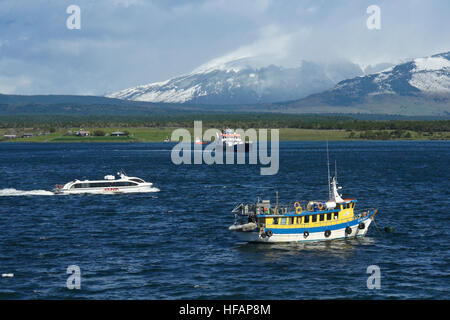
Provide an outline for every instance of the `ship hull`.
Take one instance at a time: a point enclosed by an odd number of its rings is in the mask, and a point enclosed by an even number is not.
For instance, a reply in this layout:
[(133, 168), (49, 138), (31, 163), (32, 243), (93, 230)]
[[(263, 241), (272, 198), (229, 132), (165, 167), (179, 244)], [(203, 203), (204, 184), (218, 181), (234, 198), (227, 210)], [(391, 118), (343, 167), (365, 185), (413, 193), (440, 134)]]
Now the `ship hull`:
[(152, 191), (152, 184), (148, 184), (147, 186), (125, 187), (111, 187), (103, 188), (105, 187), (97, 188), (88, 188), (66, 189), (56, 189), (53, 191), (57, 194), (103, 194), (126, 193), (143, 193)]
[(226, 145), (225, 143), (223, 146), (223, 151), (226, 152), (248, 152), (252, 150), (254, 144), (246, 142), (245, 144)]
[[(333, 226), (310, 228), (298, 228), (293, 230), (285, 229), (271, 229), (273, 235), (269, 236), (261, 235), (257, 230), (251, 231), (234, 231), (239, 241), (248, 242), (270, 243), (293, 242), (304, 242), (327, 241), (342, 239), (348, 239), (360, 237), (364, 237), (366, 234), (373, 219), (369, 217), (361, 219), (356, 219), (351, 223)], [(351, 233), (346, 233), (346, 228), (351, 227)], [(330, 233), (327, 237), (325, 234), (328, 229)], [(270, 229), (265, 229), (265, 234), (266, 232)], [(307, 236), (305, 233), (306, 230)]]

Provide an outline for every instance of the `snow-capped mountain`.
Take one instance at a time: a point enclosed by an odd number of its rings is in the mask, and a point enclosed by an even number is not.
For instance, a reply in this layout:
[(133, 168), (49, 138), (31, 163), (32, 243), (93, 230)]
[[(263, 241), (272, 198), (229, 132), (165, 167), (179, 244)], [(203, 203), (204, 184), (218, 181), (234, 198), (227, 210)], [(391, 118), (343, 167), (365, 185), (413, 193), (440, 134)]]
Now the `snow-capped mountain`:
[(318, 94), (314, 94), (305, 98), (288, 104), (291, 107), (309, 112), (313, 111), (320, 112), (363, 112), (413, 114), (450, 114), (450, 51), (423, 58), (418, 58), (405, 63), (399, 64), (377, 73), (341, 81), (332, 89)]
[(279, 101), (295, 100), (311, 94), (321, 92), (331, 88), (341, 80), (357, 76), (363, 75), (363, 71), (358, 65), (348, 62), (342, 62), (325, 64), (303, 61), (299, 67), (291, 68), (286, 68), (274, 65), (262, 66), (261, 62), (254, 58), (247, 58), (219, 63), (208, 63), (187, 74), (162, 82), (152, 83), (131, 88), (107, 95), (107, 97), (129, 100), (155, 102), (206, 104), (240, 104), (263, 103)]
[(450, 93), (450, 52), (423, 58), (418, 58), (412, 61), (391, 67), (381, 72), (340, 82), (333, 90), (336, 93), (340, 92), (349, 98), (362, 95), (393, 94), (407, 95), (417, 93), (443, 94)]

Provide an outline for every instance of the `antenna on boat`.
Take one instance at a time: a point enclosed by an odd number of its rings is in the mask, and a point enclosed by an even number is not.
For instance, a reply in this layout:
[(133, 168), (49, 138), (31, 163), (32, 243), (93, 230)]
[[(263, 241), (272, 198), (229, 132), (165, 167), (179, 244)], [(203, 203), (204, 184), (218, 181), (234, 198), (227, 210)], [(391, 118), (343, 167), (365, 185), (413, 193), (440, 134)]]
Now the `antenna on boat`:
[(278, 208), (279, 202), (278, 199), (279, 201), (278, 192), (279, 191), (276, 191), (276, 207)]
[(327, 159), (328, 175), (328, 185), (329, 199), (331, 199), (331, 193), (330, 176), (330, 169), (329, 156), (328, 143), (328, 139), (326, 144), (327, 150)]
[(337, 163), (335, 159), (335, 177), (337, 183)]

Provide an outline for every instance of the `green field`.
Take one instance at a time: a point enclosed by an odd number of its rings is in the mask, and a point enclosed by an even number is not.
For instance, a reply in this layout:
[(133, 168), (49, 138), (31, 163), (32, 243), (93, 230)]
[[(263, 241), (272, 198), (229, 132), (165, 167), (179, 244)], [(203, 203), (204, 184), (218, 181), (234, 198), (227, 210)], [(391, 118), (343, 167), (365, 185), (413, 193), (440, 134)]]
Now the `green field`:
[[(250, 128), (278, 128), (280, 140), (294, 141), (341, 140), (450, 140), (450, 120), (442, 119), (423, 119), (394, 117), (390, 119), (372, 119), (368, 116), (330, 115), (299, 115), (277, 114), (241, 114), (180, 114), (174, 115), (110, 116), (106, 115), (100, 116), (34, 115), (6, 115), (0, 116), (0, 140), (4, 141), (25, 142), (63, 142), (67, 143), (78, 142), (161, 142), (167, 137), (171, 137), (174, 130), (178, 128), (187, 128), (191, 134), (191, 140), (195, 139), (193, 132), (194, 121), (202, 121), (203, 131), (212, 128), (222, 129), (227, 128), (241, 128), (246, 130)], [(91, 136), (85, 137), (80, 137), (68, 134), (83, 129), (91, 132)], [(109, 135), (115, 131), (127, 132), (129, 136), (121, 137), (113, 137)], [(4, 134), (15, 134), (20, 138), (12, 139), (5, 139)], [(27, 138), (21, 138), (24, 133), (30, 133), (34, 136)]]
[[(123, 128), (84, 128), (92, 133), (96, 130), (101, 130), (105, 132), (106, 136), (96, 136), (80, 137), (71, 135), (67, 135), (67, 129), (37, 136), (37, 130), (29, 128), (20, 130), (4, 129), (0, 129), (0, 136), (3, 142), (61, 142), (65, 143), (126, 142), (161, 142), (167, 137), (171, 138), (172, 132), (178, 128), (174, 127), (149, 128), (147, 127), (125, 127)], [(399, 133), (392, 130), (377, 130), (363, 131), (355, 130), (351, 131), (345, 130), (318, 129), (279, 128), (279, 137), (281, 141), (309, 141), (342, 140), (359, 140), (363, 139), (372, 140), (450, 140), (450, 132), (446, 131), (442, 132), (418, 132), (406, 130)], [(116, 131), (129, 131), (129, 137), (116, 137), (110, 136), (110, 133)], [(13, 139), (4, 139), (3, 135), (12, 133), (12, 130), (19, 138)], [(25, 138), (21, 138), (22, 134), (26, 132), (34, 133), (33, 137)], [(191, 134), (192, 142), (195, 138), (193, 132), (193, 128), (187, 128)], [(267, 137), (270, 141), (270, 130)]]

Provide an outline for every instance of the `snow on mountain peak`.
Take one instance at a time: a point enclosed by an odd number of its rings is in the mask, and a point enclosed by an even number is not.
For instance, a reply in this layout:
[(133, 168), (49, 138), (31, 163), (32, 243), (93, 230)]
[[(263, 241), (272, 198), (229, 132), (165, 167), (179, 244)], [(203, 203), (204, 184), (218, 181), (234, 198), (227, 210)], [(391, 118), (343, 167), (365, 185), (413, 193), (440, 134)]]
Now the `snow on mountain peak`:
[(389, 95), (409, 96), (426, 95), (446, 95), (450, 94), (450, 53), (444, 53), (424, 58), (419, 58), (393, 66), (377, 73), (373, 73), (362, 77), (358, 77), (342, 81), (336, 85), (334, 89), (330, 91), (334, 97), (342, 103), (351, 103), (355, 101), (362, 101), (366, 96)]
[(450, 60), (447, 58), (448, 54), (441, 54), (423, 58), (418, 58), (413, 61), (415, 67), (412, 71), (412, 75), (409, 84), (424, 92), (433, 93), (450, 93)]
[(419, 58), (415, 59), (414, 62), (415, 66), (416, 66), (414, 70), (415, 72), (426, 71), (433, 71), (440, 70), (446, 68), (450, 68), (450, 61), (447, 59), (441, 56), (430, 56), (432, 57)]
[(424, 93), (429, 94), (450, 94), (450, 52), (423, 58), (419, 58), (393, 66), (382, 64), (366, 67), (363, 72), (361, 67), (348, 61), (321, 64), (316, 62), (306, 61), (301, 61), (298, 67), (284, 67), (273, 65), (267, 65), (267, 59), (263, 57), (255, 57), (244, 55), (224, 56), (206, 63), (188, 74), (183, 75), (161, 82), (138, 86), (107, 95), (113, 98), (140, 101), (175, 103), (224, 104), (238, 104), (276, 102), (300, 99), (309, 95), (331, 89), (335, 86), (334, 91), (340, 91), (343, 99), (364, 95), (400, 94), (404, 95)]
[(313, 93), (317, 93), (332, 88), (338, 81), (362, 74), (361, 68), (347, 61), (333, 64), (323, 65), (314, 62), (302, 61), (299, 67), (289, 68), (273, 65), (267, 65), (267, 60), (263, 56), (253, 57), (243, 55), (231, 61), (229, 57), (222, 57), (211, 61), (199, 67), (190, 73), (173, 78), (163, 82), (141, 85), (110, 94), (107, 97), (130, 100), (154, 102), (183, 103), (233, 104), (269, 102), (298, 99)]

